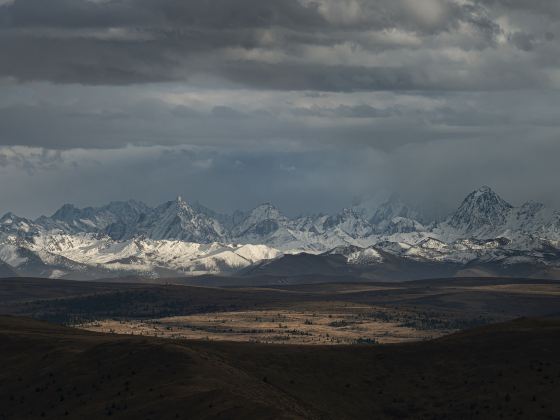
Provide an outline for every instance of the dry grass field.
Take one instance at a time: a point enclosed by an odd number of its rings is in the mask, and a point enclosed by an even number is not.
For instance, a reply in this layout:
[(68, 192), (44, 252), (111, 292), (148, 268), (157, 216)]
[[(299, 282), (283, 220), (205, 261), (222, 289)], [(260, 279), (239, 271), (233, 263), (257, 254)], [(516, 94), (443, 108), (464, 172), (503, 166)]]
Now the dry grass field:
[(320, 304), (303, 311), (280, 309), (276, 310), (243, 311), (210, 313), (143, 320), (99, 320), (78, 326), (87, 330), (107, 333), (141, 335), (168, 338), (194, 339), (198, 340), (245, 341), (260, 343), (303, 344), (310, 345), (376, 343), (392, 343), (430, 339), (455, 331), (451, 329), (421, 329), (403, 325), (406, 313), (390, 312), (372, 306), (340, 304)]
[(421, 341), (486, 324), (514, 319), (523, 316), (539, 316), (560, 313), (560, 283), (552, 281), (497, 279), (446, 279), (396, 283), (340, 283), (262, 286), (258, 287), (205, 287), (174, 284), (152, 284), (85, 282), (19, 278), (0, 281), (0, 313), (32, 317), (100, 332), (169, 338), (220, 341), (242, 341), (258, 343), (332, 345)]

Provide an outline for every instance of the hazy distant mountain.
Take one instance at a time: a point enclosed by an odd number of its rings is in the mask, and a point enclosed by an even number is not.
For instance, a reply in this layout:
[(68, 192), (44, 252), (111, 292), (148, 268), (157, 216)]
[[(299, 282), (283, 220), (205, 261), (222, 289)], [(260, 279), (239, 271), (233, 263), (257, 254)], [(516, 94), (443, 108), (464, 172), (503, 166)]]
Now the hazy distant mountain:
[(149, 207), (143, 203), (132, 200), (127, 201), (118, 201), (112, 202), (105, 206), (99, 207), (88, 207), (80, 209), (71, 204), (65, 204), (50, 217), (43, 216), (37, 219), (36, 223), (48, 230), (59, 230), (66, 233), (100, 232), (108, 229), (111, 230), (111, 226), (122, 224), (127, 225), (136, 222), (140, 216), (151, 211)]
[(393, 196), (373, 209), (356, 206), (331, 215), (320, 214), (289, 218), (269, 202), (248, 211), (240, 211), (230, 215), (220, 214), (197, 203), (191, 204), (180, 198), (152, 207), (133, 200), (112, 202), (105, 206), (79, 209), (70, 204), (64, 205), (50, 217), (44, 216), (31, 220), (9, 213), (0, 218), (0, 260), (4, 272), (57, 277), (135, 274), (160, 275), (231, 272), (247, 268), (256, 263), (300, 252), (315, 254), (318, 258), (297, 259), (299, 265), (311, 260), (317, 266), (330, 266), (317, 263), (322, 258), (338, 254), (337, 263), (368, 267), (391, 264), (392, 269), (406, 261), (418, 264), (450, 264), (460, 266), (487, 264), (516, 267), (522, 264), (553, 269), (559, 266), (560, 232), (560, 213), (533, 201), (514, 208), (488, 187), (484, 186), (470, 193), (453, 213), (441, 221), (427, 220), (421, 213)]

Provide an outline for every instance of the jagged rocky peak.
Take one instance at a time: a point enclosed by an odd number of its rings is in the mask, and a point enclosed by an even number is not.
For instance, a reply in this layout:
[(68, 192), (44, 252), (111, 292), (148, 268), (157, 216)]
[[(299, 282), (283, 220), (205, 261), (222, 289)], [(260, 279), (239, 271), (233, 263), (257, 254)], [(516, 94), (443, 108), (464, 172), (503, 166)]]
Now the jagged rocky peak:
[(181, 195), (178, 195), (175, 200), (175, 201), (179, 207), (183, 207), (188, 206), (187, 202), (185, 201)]
[(0, 217), (0, 238), (3, 234), (14, 235), (24, 237), (32, 236), (39, 233), (40, 227), (36, 225), (30, 220), (23, 217), (20, 217), (11, 212), (9, 212)]
[(18, 226), (23, 224), (27, 225), (31, 225), (33, 224), (30, 220), (23, 217), (18, 216), (12, 212), (7, 212), (1, 217), (0, 218), (0, 225)]
[(11, 212), (7, 212), (1, 217), (0, 218), (0, 223), (3, 224), (11, 224), (15, 222), (13, 221), (19, 219), (20, 218)]
[(203, 243), (206, 243), (224, 240), (224, 229), (218, 221), (211, 217), (194, 209), (180, 195), (174, 200), (163, 204), (155, 208), (147, 217), (143, 219), (137, 224), (135, 234), (143, 234), (152, 239), (169, 239)]
[(168, 201), (157, 207), (156, 208), (155, 210), (170, 209), (172, 208), (177, 210), (182, 209), (190, 209), (190, 207), (186, 201), (185, 201), (181, 195), (179, 195), (173, 200)]
[(468, 232), (484, 228), (494, 228), (503, 225), (506, 221), (507, 217), (513, 206), (504, 200), (488, 186), (482, 186), (468, 195), (462, 203), (459, 208), (452, 216), (448, 224), (457, 229)]
[(154, 216), (158, 217), (162, 217), (164, 215), (171, 215), (181, 217), (181, 219), (185, 219), (190, 217), (201, 216), (205, 216), (204, 213), (198, 211), (187, 203), (188, 202), (181, 197), (183, 196), (177, 196), (175, 200), (168, 201), (159, 206), (154, 209)]
[(57, 220), (66, 221), (73, 218), (79, 213), (79, 209), (77, 208), (72, 204), (66, 203), (51, 216), (52, 219)]
[(141, 202), (133, 200), (127, 201), (113, 201), (106, 205), (99, 207), (91, 207), (79, 208), (71, 204), (65, 204), (50, 217), (42, 216), (36, 219), (36, 223), (45, 229), (50, 231), (54, 230), (61, 231), (68, 233), (83, 233), (108, 232), (114, 238), (120, 237), (118, 235), (114, 236), (116, 231), (125, 231), (127, 225), (133, 224), (143, 215), (150, 212), (151, 208)]
[(81, 218), (89, 220), (106, 218), (119, 219), (119, 218), (128, 219), (141, 213), (147, 212), (151, 209), (145, 204), (135, 200), (130, 200), (126, 201), (112, 201), (105, 206), (97, 207), (91, 207), (79, 208), (71, 204), (65, 204), (52, 215), (51, 219), (59, 221), (71, 222), (76, 221)]
[(228, 216), (220, 214), (197, 202), (188, 203), (180, 194), (175, 200), (166, 203), (156, 209), (156, 213), (161, 213), (161, 210), (169, 209), (169, 211), (174, 212), (185, 221), (190, 218), (201, 220), (214, 223), (215, 222), (220, 224), (228, 221), (226, 220)]

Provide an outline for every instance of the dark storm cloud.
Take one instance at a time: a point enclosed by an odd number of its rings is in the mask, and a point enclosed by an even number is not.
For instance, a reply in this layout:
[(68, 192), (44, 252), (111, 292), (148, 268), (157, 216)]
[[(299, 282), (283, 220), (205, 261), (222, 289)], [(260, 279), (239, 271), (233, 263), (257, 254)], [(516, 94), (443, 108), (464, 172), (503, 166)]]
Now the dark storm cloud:
[(7, 27), (67, 27), (76, 28), (130, 26), (158, 27), (163, 28), (171, 23), (177, 23), (178, 27), (189, 26), (218, 29), (269, 26), (275, 24), (290, 27), (298, 27), (321, 24), (323, 21), (313, 5), (306, 7), (296, 0), (269, 1), (247, 0), (238, 0), (234, 2), (227, 0), (197, 1), (163, 0), (48, 0), (48, 5), (42, 0), (16, 0), (3, 6), (2, 21)]
[[(393, 150), (410, 143), (420, 144), (439, 139), (487, 138), (489, 142), (497, 133), (507, 132), (513, 142), (519, 141), (520, 133), (531, 130), (536, 133), (546, 127), (557, 128), (559, 123), (555, 111), (560, 104), (560, 97), (553, 92), (540, 94), (536, 92), (443, 93), (429, 95), (393, 93), (348, 93), (312, 95), (295, 92), (287, 93), (227, 90), (217, 92), (204, 90), (185, 93), (184, 103), (170, 103), (167, 90), (161, 92), (155, 87), (151, 95), (140, 87), (101, 87), (34, 85), (27, 90), (17, 86), (3, 88), (4, 95), (0, 100), (0, 146), (24, 146), (60, 150), (76, 148), (91, 149), (109, 148), (115, 149), (127, 146), (168, 146), (195, 145), (226, 149), (258, 147), (271, 153), (290, 147), (300, 150), (365, 145), (384, 151)], [(176, 101), (182, 102), (183, 94), (179, 92)]]
[(560, 104), (560, 2), (546, 0), (7, 0), (0, 0), (0, 190), (3, 210), (15, 210), (31, 216), (50, 211), (66, 200), (89, 206), (127, 196), (156, 203), (179, 194), (224, 211), (272, 200), (291, 213), (332, 210), (348, 205), (353, 197), (388, 188), (447, 211), (478, 184), (491, 184), (517, 204), (527, 198), (544, 199), (559, 207), (555, 184), (560, 172), (554, 160), (560, 153), (558, 111)]
[[(501, 70), (499, 78), (485, 68), (465, 62), (461, 74), (456, 73), (457, 59), (442, 52), (415, 59), (407, 58), (411, 50), (435, 50), (442, 41), (463, 51), (494, 48), (502, 30), (496, 20), (498, 16), (482, 3), (460, 3), (449, 0), (347, 0), (343, 1), (253, 0), (232, 1), (228, 0), (193, 1), (189, 0), (15, 0), (0, 6), (0, 75), (22, 81), (43, 80), (59, 83), (120, 84), (172, 81), (192, 81), (198, 77), (215, 77), (247, 86), (284, 90), (321, 90), (340, 91), (404, 89), (408, 90), (501, 89), (542, 86), (548, 83), (546, 76), (530, 77), (529, 73), (515, 69), (523, 66), (510, 66), (514, 57), (502, 56), (496, 63), (490, 54), (488, 66)], [(509, 37), (511, 44), (527, 51), (535, 47), (531, 32), (519, 32)], [(349, 47), (353, 60), (337, 59), (337, 49)], [(374, 55), (385, 50), (396, 51), (390, 58)]]
[(510, 11), (515, 10), (532, 13), (541, 14), (552, 16), (556, 18), (560, 18), (560, 3), (548, 0), (533, 0), (529, 1), (523, 0), (476, 0), (476, 3), (482, 5), (490, 7), (498, 6)]

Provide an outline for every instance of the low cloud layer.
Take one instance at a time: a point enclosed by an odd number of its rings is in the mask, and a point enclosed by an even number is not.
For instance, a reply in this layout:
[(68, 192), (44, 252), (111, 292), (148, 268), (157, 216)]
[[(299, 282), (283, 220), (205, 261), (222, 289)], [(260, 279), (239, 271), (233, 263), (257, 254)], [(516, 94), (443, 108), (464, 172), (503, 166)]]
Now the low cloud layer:
[(280, 151), (220, 150), (196, 147), (145, 147), (135, 146), (118, 149), (76, 149), (59, 151), (22, 147), (0, 147), (0, 176), (2, 180), (2, 211), (12, 210), (28, 217), (51, 213), (64, 202), (71, 202), (82, 206), (102, 204), (112, 200), (133, 198), (156, 204), (172, 199), (179, 194), (191, 201), (198, 201), (219, 211), (228, 212), (234, 209), (247, 209), (270, 200), (289, 215), (324, 212), (335, 212), (365, 197), (396, 191), (435, 216), (444, 215), (456, 208), (467, 193), (481, 185), (490, 184), (507, 200), (518, 205), (530, 199), (544, 202), (560, 209), (560, 200), (556, 194), (551, 194), (557, 187), (556, 159), (560, 152), (560, 146), (556, 140), (528, 141), (512, 143), (503, 138), (490, 143), (486, 140), (437, 141), (415, 144), (384, 152), (364, 146), (354, 147), (343, 150), (335, 148), (304, 151)]

